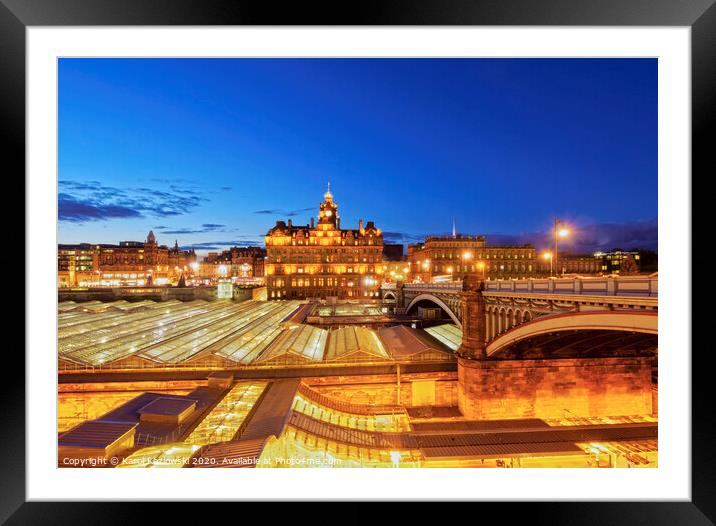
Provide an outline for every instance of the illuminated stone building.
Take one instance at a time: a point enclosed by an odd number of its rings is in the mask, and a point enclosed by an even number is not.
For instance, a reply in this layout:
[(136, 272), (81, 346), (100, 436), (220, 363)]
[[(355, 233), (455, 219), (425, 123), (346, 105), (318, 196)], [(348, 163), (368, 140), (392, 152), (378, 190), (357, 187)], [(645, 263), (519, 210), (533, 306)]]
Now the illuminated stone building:
[(408, 261), (410, 265), (410, 281), (429, 282), (444, 279), (461, 279), (467, 275), (476, 275), (490, 279), (522, 278), (539, 275), (536, 251), (533, 245), (509, 246), (491, 246), (487, 244), (485, 236), (469, 236), (452, 234), (452, 236), (438, 236), (428, 237), (423, 243), (409, 244), (408, 249)]
[(177, 282), (180, 278), (182, 274), (186, 276), (192, 272), (194, 263), (198, 260), (194, 249), (188, 250), (182, 250), (178, 245), (178, 241), (175, 240), (175, 245), (168, 250), (168, 259), (169, 277), (172, 282)]
[[(588, 254), (558, 254), (558, 260), (557, 265), (560, 269), (553, 269), (556, 275), (570, 274), (591, 275), (596, 275), (602, 273), (600, 260), (596, 256)], [(537, 267), (539, 275), (547, 276), (550, 275), (550, 259), (543, 257), (538, 257)]]
[(128, 286), (161, 285), (169, 283), (169, 249), (165, 246), (157, 244), (154, 233), (150, 231), (145, 242), (125, 241), (116, 246), (101, 245), (99, 256), (100, 286)]
[(264, 279), (266, 250), (261, 247), (234, 247), (220, 252), (209, 252), (198, 267), (197, 276), (204, 279), (232, 278), (239, 281), (245, 280), (253, 282)]
[(122, 241), (117, 245), (84, 243), (73, 245), (58, 245), (58, 287), (106, 287), (129, 286), (162, 285), (178, 280), (180, 272), (172, 272), (176, 266), (183, 270), (185, 266), (189, 266), (195, 256), (192, 251), (181, 251), (176, 244), (174, 250), (157, 244), (154, 233), (150, 231), (145, 242), (131, 241)]
[(279, 220), (268, 232), (265, 238), (267, 253), (266, 272), (268, 299), (301, 298), (378, 298), (383, 252), (383, 235), (371, 220), (364, 225), (361, 218), (357, 229), (341, 229), (338, 207), (334, 201), (329, 187), (319, 208), (318, 223), (312, 217), (309, 225), (295, 226), (290, 219), (286, 222)]
[(265, 269), (264, 263), (266, 255), (266, 250), (261, 247), (232, 247), (230, 251), (231, 271), (231, 275), (240, 278), (263, 278)]

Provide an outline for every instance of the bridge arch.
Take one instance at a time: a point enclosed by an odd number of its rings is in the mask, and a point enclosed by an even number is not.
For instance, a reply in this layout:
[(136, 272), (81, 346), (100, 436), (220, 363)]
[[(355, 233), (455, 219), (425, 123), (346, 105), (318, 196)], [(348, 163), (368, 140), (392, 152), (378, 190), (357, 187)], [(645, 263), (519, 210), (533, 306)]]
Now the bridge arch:
[(456, 316), (451, 307), (438, 297), (432, 294), (419, 294), (408, 305), (405, 312), (408, 313), (417, 306), (417, 304), (423, 301), (431, 302), (443, 309), (457, 326), (462, 329), (462, 324), (460, 319)]
[(517, 326), (499, 335), (487, 345), (487, 356), (493, 356), (518, 342), (542, 335), (571, 331), (619, 331), (627, 333), (638, 333), (658, 336), (658, 316), (656, 312), (612, 311), (595, 311), (593, 312), (575, 312), (552, 315), (542, 316)]
[(393, 301), (397, 301), (397, 296), (396, 298), (395, 292), (391, 291), (387, 292), (386, 292), (383, 297), (383, 300), (392, 299)]

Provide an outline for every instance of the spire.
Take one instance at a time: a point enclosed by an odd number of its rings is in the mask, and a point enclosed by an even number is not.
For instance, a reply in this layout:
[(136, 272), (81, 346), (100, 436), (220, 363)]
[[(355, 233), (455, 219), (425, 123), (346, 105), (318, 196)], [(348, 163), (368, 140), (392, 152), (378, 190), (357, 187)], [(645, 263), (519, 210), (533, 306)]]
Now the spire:
[(327, 190), (325, 194), (324, 195), (325, 200), (328, 201), (332, 200), (332, 194), (330, 190), (330, 181), (328, 181)]
[(456, 229), (455, 220), (453, 217), (452, 237), (455, 238), (457, 237), (456, 233)]

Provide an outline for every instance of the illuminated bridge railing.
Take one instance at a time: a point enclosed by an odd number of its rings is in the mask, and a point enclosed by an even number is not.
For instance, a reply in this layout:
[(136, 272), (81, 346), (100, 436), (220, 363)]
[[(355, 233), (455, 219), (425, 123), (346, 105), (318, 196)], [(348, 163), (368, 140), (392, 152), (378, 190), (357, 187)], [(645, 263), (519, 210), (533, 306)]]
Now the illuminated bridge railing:
[[(658, 277), (637, 277), (589, 277), (567, 278), (533, 278), (521, 280), (486, 280), (485, 285), (485, 292), (544, 294), (586, 295), (603, 296), (619, 296), (658, 297)], [(405, 291), (445, 293), (458, 292), (462, 290), (462, 282), (457, 281), (444, 283), (407, 283), (403, 286)], [(382, 284), (382, 290), (396, 290), (396, 284)]]
[(646, 277), (585, 277), (581, 278), (562, 278), (514, 280), (502, 280), (486, 281), (485, 292), (502, 292), (544, 294), (591, 295), (598, 296), (631, 296), (658, 297), (658, 278)]
[[(427, 292), (431, 291), (436, 292), (462, 291), (462, 282), (456, 281), (455, 282), (437, 283), (406, 283), (404, 286), (404, 290), (409, 291), (414, 291)], [(387, 283), (382, 285), (382, 290), (395, 290), (397, 286), (393, 283)]]

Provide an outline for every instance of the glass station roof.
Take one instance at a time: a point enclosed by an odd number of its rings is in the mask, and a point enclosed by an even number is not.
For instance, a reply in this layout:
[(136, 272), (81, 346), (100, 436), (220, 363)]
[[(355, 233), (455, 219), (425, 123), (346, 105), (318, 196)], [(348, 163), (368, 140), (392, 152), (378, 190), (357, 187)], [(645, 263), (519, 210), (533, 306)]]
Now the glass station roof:
[(268, 384), (267, 382), (239, 382), (229, 392), (210, 412), (185, 440), (185, 442), (194, 445), (203, 445), (232, 440), (249, 413)]
[(299, 302), (261, 302), (250, 300), (238, 304), (229, 300), (209, 302), (198, 300), (186, 303), (165, 304), (137, 312), (127, 313), (119, 312), (94, 314), (86, 313), (82, 320), (73, 318), (67, 320), (68, 326), (63, 325), (63, 319), (59, 323), (58, 346), (60, 358), (82, 364), (96, 366), (109, 363), (131, 356), (138, 356), (158, 363), (175, 363), (187, 360), (220, 341), (231, 347), (233, 353), (239, 350), (237, 339), (245, 346), (251, 339), (260, 338), (261, 331), (269, 330), (279, 332), (278, 322), (298, 307)]
[[(141, 301), (134, 304), (122, 300), (108, 303), (93, 302), (85, 303), (62, 302), (58, 308), (58, 351), (62, 366), (117, 367), (133, 367), (210, 363), (246, 365), (308, 364), (326, 362), (348, 362), (413, 358), (404, 351), (408, 347), (416, 352), (426, 346), (423, 341), (419, 347), (416, 331), (406, 327), (376, 330), (359, 326), (344, 326), (330, 331), (314, 326), (290, 322), (292, 315), (305, 304), (299, 301), (266, 301), (250, 300), (238, 303), (228, 300), (179, 302), (174, 300), (165, 302)], [(459, 346), (461, 334), (458, 328), (446, 324), (426, 330), (454, 350)], [(401, 338), (380, 338), (381, 332), (399, 334)]]
[(336, 360), (344, 358), (349, 355), (359, 353), (370, 355), (378, 359), (391, 359), (390, 355), (386, 350), (376, 332), (370, 329), (363, 327), (345, 326), (330, 332), (324, 360)]
[(460, 346), (462, 342), (462, 330), (453, 324), (444, 324), (423, 329), (427, 332), (453, 350), (457, 350)]
[(284, 330), (282, 334), (272, 343), (270, 347), (260, 358), (261, 362), (278, 359), (287, 355), (292, 354), (299, 358), (311, 361), (322, 361), (328, 333), (326, 330), (307, 325), (295, 325)]

